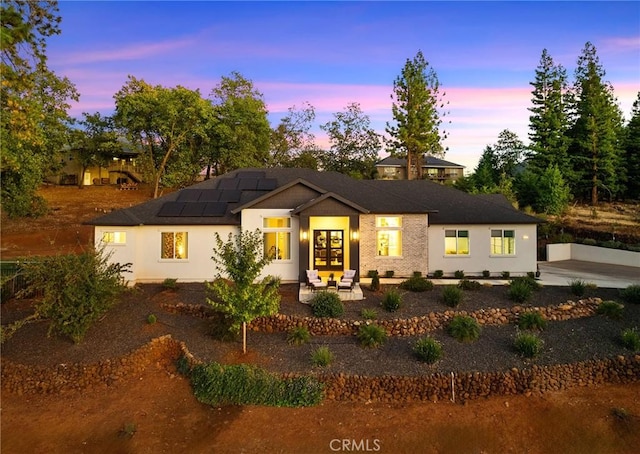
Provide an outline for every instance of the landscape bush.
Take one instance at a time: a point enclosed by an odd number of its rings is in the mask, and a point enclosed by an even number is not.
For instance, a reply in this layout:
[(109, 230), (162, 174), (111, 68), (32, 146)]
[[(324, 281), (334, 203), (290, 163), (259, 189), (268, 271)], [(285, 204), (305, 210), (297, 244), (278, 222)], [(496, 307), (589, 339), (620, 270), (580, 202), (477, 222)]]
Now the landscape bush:
[(309, 342), (311, 338), (311, 334), (306, 326), (297, 326), (290, 330), (287, 336), (287, 342), (291, 345), (301, 345)]
[(568, 282), (570, 290), (573, 295), (578, 297), (582, 297), (586, 292), (587, 285), (586, 281), (585, 281), (581, 279), (573, 279)]
[(315, 294), (311, 299), (310, 303), (314, 316), (319, 317), (325, 317), (334, 318), (339, 317), (344, 314), (344, 306), (338, 295), (336, 293), (327, 291), (322, 291)]
[(358, 330), (357, 336), (362, 346), (376, 348), (380, 346), (385, 342), (387, 338), (387, 334), (383, 327), (373, 324), (363, 325)]
[(603, 301), (596, 309), (597, 314), (605, 316), (612, 319), (621, 319), (623, 315), (624, 307), (623, 305), (617, 302), (613, 301)]
[(157, 316), (154, 314), (152, 313), (147, 316), (147, 323), (150, 324), (155, 324), (157, 321)]
[(194, 394), (198, 401), (209, 405), (218, 407), (228, 405), (259, 405), (285, 407), (300, 407), (316, 405), (322, 401), (323, 395), (323, 384), (315, 378), (306, 376), (291, 378), (281, 378), (259, 367), (249, 364), (223, 365), (213, 362), (212, 363), (196, 365), (189, 372)]
[(437, 279), (439, 279), (443, 277), (444, 275), (444, 271), (442, 270), (435, 270), (433, 274), (433, 277)]
[(384, 309), (388, 312), (393, 312), (397, 311), (401, 307), (402, 301), (402, 295), (395, 288), (391, 288), (385, 292), (382, 298), (381, 304)]
[(481, 283), (475, 280), (470, 280), (466, 278), (459, 280), (458, 287), (461, 289), (466, 290), (470, 290), (472, 291), (480, 289), (483, 285)]
[(501, 273), (501, 277), (504, 279), (509, 279), (510, 275), (510, 272), (508, 271), (504, 271)]
[(162, 287), (166, 290), (177, 290), (178, 287), (177, 282), (178, 279), (174, 278), (165, 278), (162, 284)]
[(459, 279), (465, 278), (464, 277), (464, 271), (462, 270), (456, 270), (454, 273), (454, 278)]
[(444, 304), (450, 307), (457, 307), (462, 301), (463, 295), (463, 291), (459, 287), (452, 285), (443, 286), (442, 293), (442, 299)]
[(313, 365), (320, 367), (325, 367), (329, 365), (333, 362), (334, 357), (333, 353), (328, 346), (321, 346), (311, 352), (311, 361)]
[(373, 320), (377, 318), (377, 312), (375, 309), (367, 308), (362, 308), (361, 312), (361, 316), (366, 320)]
[(631, 285), (619, 291), (623, 301), (630, 304), (640, 304), (640, 285)]
[(394, 275), (394, 271), (392, 270), (387, 270), (385, 273), (385, 277), (388, 278), (392, 278)]
[(414, 275), (414, 276), (404, 281), (400, 285), (400, 287), (405, 290), (413, 292), (420, 292), (429, 291), (433, 289), (434, 285), (432, 281), (423, 277)]
[(442, 343), (428, 336), (418, 339), (414, 345), (413, 350), (414, 355), (420, 360), (429, 364), (433, 364), (442, 358), (443, 352)]
[(547, 321), (540, 312), (536, 311), (530, 311), (520, 314), (518, 321), (518, 327), (522, 330), (542, 330), (546, 327)]
[(621, 340), (624, 347), (634, 352), (640, 351), (640, 334), (637, 328), (628, 328), (623, 330), (621, 334)]
[(380, 290), (380, 278), (378, 273), (377, 272), (372, 276), (370, 287), (372, 291), (376, 292)]
[(483, 278), (489, 278), (491, 274), (489, 270), (483, 270), (482, 273)]
[(543, 342), (537, 334), (529, 332), (519, 332), (516, 336), (514, 342), (514, 346), (516, 350), (522, 356), (528, 358), (532, 358), (538, 356), (542, 351), (543, 346)]
[(452, 318), (447, 329), (450, 335), (460, 342), (472, 342), (477, 340), (480, 336), (481, 328), (476, 319), (470, 316), (457, 315)]
[(535, 280), (528, 277), (516, 277), (511, 280), (507, 292), (508, 298), (513, 301), (519, 303), (524, 303), (530, 299), (534, 291), (539, 288), (539, 284)]

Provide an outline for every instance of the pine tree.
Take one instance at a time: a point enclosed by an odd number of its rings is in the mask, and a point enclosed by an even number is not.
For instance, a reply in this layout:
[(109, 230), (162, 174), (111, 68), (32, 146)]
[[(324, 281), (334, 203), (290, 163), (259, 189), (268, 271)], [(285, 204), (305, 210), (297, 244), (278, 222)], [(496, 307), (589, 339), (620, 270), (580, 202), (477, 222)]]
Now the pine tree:
[(600, 188), (606, 189), (611, 199), (620, 192), (623, 172), (621, 158), (622, 115), (614, 97), (613, 88), (609, 83), (604, 81), (605, 72), (598, 59), (595, 46), (587, 42), (578, 60), (575, 74), (573, 112), (575, 119), (570, 132), (572, 143), (569, 149), (573, 168), (576, 178), (573, 182), (573, 194), (590, 200), (592, 205), (597, 205)]
[(640, 198), (640, 92), (638, 92), (636, 100), (633, 105), (632, 116), (625, 129), (624, 150), (626, 174), (626, 186), (625, 197), (636, 200)]
[(407, 178), (412, 180), (414, 167), (417, 178), (422, 178), (422, 163), (425, 155), (438, 156), (443, 157), (445, 152), (442, 142), (448, 134), (440, 130), (442, 119), (447, 113), (442, 111), (445, 105), (442, 99), (446, 93), (440, 91), (440, 84), (436, 73), (425, 59), (420, 50), (412, 61), (408, 59), (400, 74), (394, 82), (394, 90), (392, 108), (392, 112), (395, 125), (387, 124), (386, 131), (391, 137), (388, 143), (391, 154), (398, 157), (407, 157)]
[(568, 92), (566, 70), (560, 65), (556, 65), (546, 49), (543, 49), (539, 65), (535, 72), (535, 81), (530, 83), (534, 88), (532, 92), (532, 101), (533, 106), (528, 109), (531, 113), (529, 120), (530, 157), (529, 162), (532, 171), (541, 174), (549, 165), (557, 165), (565, 177), (570, 177), (571, 169), (567, 152), (569, 143), (569, 139), (567, 135), (568, 123), (567, 101), (566, 97)]

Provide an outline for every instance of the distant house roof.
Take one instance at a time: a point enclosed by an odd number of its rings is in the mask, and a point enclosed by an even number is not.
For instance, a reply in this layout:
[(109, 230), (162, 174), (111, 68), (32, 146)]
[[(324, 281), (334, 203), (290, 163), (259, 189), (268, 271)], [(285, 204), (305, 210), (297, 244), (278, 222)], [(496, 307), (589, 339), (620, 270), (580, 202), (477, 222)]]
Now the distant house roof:
[[(425, 156), (423, 160), (423, 167), (440, 168), (457, 168), (464, 169), (465, 166), (454, 163), (447, 161), (431, 156)], [(397, 158), (389, 156), (376, 163), (376, 167), (406, 167), (406, 159), (402, 158)]]
[[(518, 210), (496, 198), (479, 197), (427, 180), (357, 180), (337, 172), (325, 172), (296, 168), (273, 168), (269, 169), (241, 169), (194, 185), (133, 207), (118, 210), (89, 221), (89, 225), (114, 226), (159, 225), (241, 225), (240, 216), (242, 209), (254, 206), (258, 200), (263, 201), (293, 186), (301, 184), (317, 192), (318, 196), (307, 201), (304, 205), (312, 204), (323, 196), (339, 200), (363, 213), (396, 214), (429, 214), (429, 224), (529, 224), (541, 221)], [(305, 207), (293, 207), (291, 212), (296, 213)]]

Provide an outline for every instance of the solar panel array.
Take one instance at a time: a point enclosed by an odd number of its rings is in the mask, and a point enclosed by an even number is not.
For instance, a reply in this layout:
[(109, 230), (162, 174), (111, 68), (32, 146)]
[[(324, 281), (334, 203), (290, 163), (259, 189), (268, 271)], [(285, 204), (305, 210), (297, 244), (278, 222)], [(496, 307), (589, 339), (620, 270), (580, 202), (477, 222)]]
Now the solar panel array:
[(278, 180), (271, 178), (265, 178), (265, 173), (257, 171), (239, 172), (235, 178), (219, 178), (216, 189), (184, 189), (180, 191), (176, 201), (164, 203), (158, 213), (158, 217), (221, 217), (226, 214), (229, 204), (241, 202), (242, 192), (266, 192), (276, 189)]

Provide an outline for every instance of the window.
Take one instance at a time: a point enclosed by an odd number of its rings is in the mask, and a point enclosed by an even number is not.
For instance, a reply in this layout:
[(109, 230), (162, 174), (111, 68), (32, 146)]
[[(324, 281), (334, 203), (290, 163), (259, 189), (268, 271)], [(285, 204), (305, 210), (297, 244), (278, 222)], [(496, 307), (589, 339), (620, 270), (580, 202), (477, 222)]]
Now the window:
[(102, 239), (102, 243), (113, 244), (126, 244), (126, 232), (103, 232)]
[(377, 253), (378, 256), (389, 256), (398, 257), (402, 255), (402, 218), (398, 216), (380, 216), (376, 218), (376, 231)]
[(469, 255), (469, 232), (466, 230), (445, 230), (445, 255)]
[(182, 260), (188, 258), (188, 232), (161, 232), (161, 259), (175, 259)]
[(515, 255), (515, 230), (511, 230), (491, 229), (491, 255)]
[(287, 217), (265, 217), (263, 220), (263, 236), (264, 254), (276, 261), (281, 260), (291, 260), (291, 218)]

